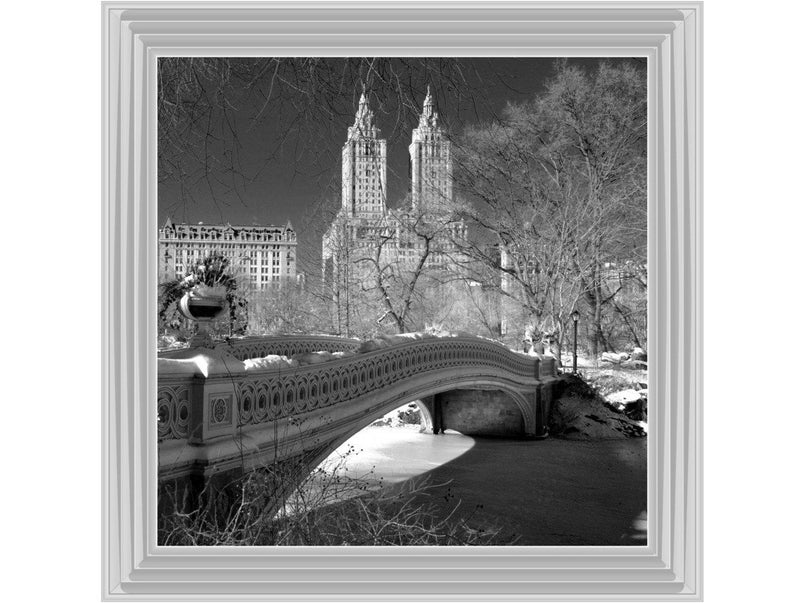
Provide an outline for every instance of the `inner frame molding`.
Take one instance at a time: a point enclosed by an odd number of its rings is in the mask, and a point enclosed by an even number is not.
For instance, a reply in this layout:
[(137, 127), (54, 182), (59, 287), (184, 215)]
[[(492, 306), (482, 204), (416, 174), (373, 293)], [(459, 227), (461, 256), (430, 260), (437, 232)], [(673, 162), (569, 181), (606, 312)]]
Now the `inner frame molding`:
[[(366, 601), (702, 600), (702, 2), (412, 2), (109, 2), (102, 5), (103, 41), (102, 388), (103, 555), (102, 590), (103, 600)], [(648, 440), (648, 545), (616, 547), (339, 548), (329, 547), (170, 548), (156, 546), (156, 322), (157, 246), (156, 61), (159, 56), (261, 56), (641, 56), (648, 60), (649, 147), (648, 184), (649, 333), (651, 424)]]

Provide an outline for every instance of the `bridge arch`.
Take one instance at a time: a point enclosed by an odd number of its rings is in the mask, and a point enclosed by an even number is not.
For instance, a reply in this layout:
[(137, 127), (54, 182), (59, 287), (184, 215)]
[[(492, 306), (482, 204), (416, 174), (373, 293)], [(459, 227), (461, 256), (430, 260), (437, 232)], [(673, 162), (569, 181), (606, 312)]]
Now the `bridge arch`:
[(427, 385), (396, 395), (391, 395), (384, 401), (372, 407), (370, 411), (358, 417), (345, 429), (332, 438), (323, 449), (319, 449), (313, 456), (309, 457), (309, 470), (313, 470), (335, 450), (355, 435), (389, 412), (412, 402), (418, 402), (423, 415), (427, 412), (425, 421), (428, 428), (432, 430), (433, 420), (430, 410), (421, 400), (451, 392), (460, 391), (500, 392), (506, 395), (518, 410), (522, 419), (522, 433), (510, 435), (521, 437), (528, 436), (543, 437), (544, 433), (529, 433), (527, 427), (535, 422), (536, 406), (537, 401), (533, 395), (529, 394), (505, 379), (489, 377), (463, 377), (444, 381), (435, 386)]

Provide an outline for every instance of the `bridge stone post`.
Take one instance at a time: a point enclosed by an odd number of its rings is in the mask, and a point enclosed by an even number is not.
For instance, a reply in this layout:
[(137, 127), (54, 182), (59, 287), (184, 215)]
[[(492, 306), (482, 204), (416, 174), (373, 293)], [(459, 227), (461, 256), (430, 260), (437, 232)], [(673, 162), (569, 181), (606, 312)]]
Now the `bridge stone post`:
[[(192, 446), (201, 447), (234, 438), (240, 421), (237, 383), (245, 371), (243, 363), (225, 350), (202, 348), (187, 349), (173, 355), (168, 363), (160, 364), (160, 376), (181, 375), (192, 376), (188, 399), (189, 405), (188, 431), (187, 443)], [(194, 476), (205, 476), (214, 471), (214, 466), (206, 465), (195, 465), (188, 472)]]
[(546, 437), (550, 431), (548, 430), (550, 410), (553, 402), (554, 379), (549, 381), (539, 384), (534, 395), (535, 403), (534, 413), (535, 415), (535, 424), (534, 437)]
[(542, 437), (546, 435), (546, 423), (543, 408), (542, 387), (538, 384), (535, 390), (531, 397), (533, 402), (533, 413), (534, 419), (532, 435), (534, 437)]
[[(179, 360), (160, 367), (160, 374), (179, 374), (192, 375), (192, 383), (189, 392), (189, 420), (187, 444), (194, 447), (205, 447), (236, 438), (240, 420), (237, 381), (245, 371), (243, 363), (225, 350), (198, 347), (186, 349), (172, 355), (170, 360)], [(220, 472), (212, 461), (190, 465), (182, 475), (169, 479), (161, 485), (158, 500), (161, 514), (172, 512), (171, 505), (178, 504), (184, 512), (196, 509), (203, 505), (202, 497), (205, 490), (209, 493), (220, 490), (220, 486), (238, 475), (242, 474), (242, 470), (229, 468)]]
[(239, 408), (236, 384), (237, 380), (245, 371), (243, 363), (226, 351), (203, 348), (191, 348), (173, 358), (188, 360), (187, 369), (194, 372), (193, 385), (190, 396), (190, 431), (189, 443), (196, 445), (202, 445), (217, 438), (235, 435), (239, 420)]

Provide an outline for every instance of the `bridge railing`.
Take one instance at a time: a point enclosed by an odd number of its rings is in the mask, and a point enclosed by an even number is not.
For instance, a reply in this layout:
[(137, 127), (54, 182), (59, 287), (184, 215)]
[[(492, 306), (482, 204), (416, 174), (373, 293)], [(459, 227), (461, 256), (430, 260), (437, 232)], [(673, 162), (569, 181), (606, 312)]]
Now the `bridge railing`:
[(160, 364), (158, 392), (159, 440), (184, 439), (194, 443), (229, 432), (235, 428), (296, 417), (316, 410), (341, 404), (373, 392), (379, 392), (414, 376), (446, 374), (462, 371), (478, 374), (487, 373), (505, 374), (507, 379), (527, 387), (556, 374), (554, 359), (540, 359), (512, 351), (492, 341), (468, 337), (445, 337), (413, 340), (372, 351), (359, 353), (314, 364), (248, 369), (233, 358), (204, 375), (190, 361), (182, 360)]
[[(197, 378), (192, 375), (184, 374), (177, 375), (160, 373), (158, 377), (157, 400), (157, 436), (159, 441), (172, 439), (185, 440), (189, 439), (191, 432), (191, 426), (193, 394), (197, 394)], [(199, 411), (197, 409), (194, 415), (198, 415)]]
[[(338, 352), (354, 351), (361, 344), (360, 340), (333, 336), (328, 336), (286, 335), (288, 336), (254, 337), (233, 338), (217, 345), (215, 349), (224, 350), (239, 360), (264, 357), (270, 355), (291, 356), (319, 351)], [(187, 348), (160, 350), (158, 354), (160, 358), (175, 358), (186, 354)]]

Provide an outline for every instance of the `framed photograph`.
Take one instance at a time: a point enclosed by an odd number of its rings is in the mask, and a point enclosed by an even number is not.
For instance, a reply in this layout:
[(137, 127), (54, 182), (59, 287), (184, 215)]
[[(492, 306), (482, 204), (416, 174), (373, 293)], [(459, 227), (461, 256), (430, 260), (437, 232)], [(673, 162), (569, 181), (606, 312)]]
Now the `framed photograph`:
[(103, 599), (360, 601), (702, 600), (702, 565), (702, 120), (701, 2), (111, 2), (103, 3)]

